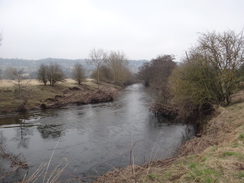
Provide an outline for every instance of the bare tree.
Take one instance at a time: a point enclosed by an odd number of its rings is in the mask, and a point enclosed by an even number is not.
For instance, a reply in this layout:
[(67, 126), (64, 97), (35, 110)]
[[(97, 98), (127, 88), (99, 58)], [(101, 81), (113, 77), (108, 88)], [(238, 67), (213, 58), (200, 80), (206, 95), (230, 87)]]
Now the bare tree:
[(113, 75), (113, 82), (119, 84), (125, 83), (128, 78), (127, 79), (129, 68), (128, 59), (127, 61), (126, 54), (124, 52), (120, 51), (111, 51), (109, 55), (108, 55), (106, 59), (106, 63), (112, 71)]
[(47, 76), (48, 66), (43, 64), (41, 64), (38, 70), (37, 79), (45, 85), (46, 85), (48, 81)]
[(213, 32), (211, 33), (201, 34), (197, 46), (191, 49), (184, 61), (174, 72), (171, 77), (171, 90), (177, 100), (182, 101), (187, 99), (189, 101), (199, 105), (208, 104), (216, 104), (226, 106), (230, 104), (231, 100), (231, 96), (239, 86), (241, 81), (240, 72), (240, 68), (244, 61), (244, 42), (243, 33), (236, 34), (232, 31), (227, 31), (222, 33), (217, 33)]
[(25, 80), (26, 78), (24, 75), (24, 69), (15, 69), (15, 67), (12, 71), (13, 78), (17, 81), (17, 89), (15, 89), (15, 95), (16, 99), (17, 99), (22, 102), (21, 103), (18, 108), (19, 111), (24, 111), (26, 110), (26, 106), (30, 98), (32, 93), (28, 79), (26, 82), (23, 82), (24, 78)]
[[(113, 74), (111, 69), (106, 65), (102, 65), (100, 69), (100, 74), (99, 78), (100, 76), (100, 81), (106, 82), (110, 82), (113, 81)], [(97, 70), (95, 70), (91, 75), (92, 78), (96, 79), (97, 77)]]
[(138, 79), (140, 79), (144, 81), (144, 85), (146, 86), (150, 86), (150, 85), (152, 78), (152, 76), (151, 78), (153, 72), (152, 71), (151, 67), (150, 62), (145, 62), (139, 69), (138, 73), (137, 74)]
[(219, 81), (218, 85), (218, 89), (221, 94), (222, 98), (220, 102), (225, 105), (229, 105), (231, 100), (231, 96), (238, 85), (239, 79), (237, 76), (237, 71), (244, 62), (244, 41), (243, 32), (237, 34), (233, 31), (227, 31), (222, 33), (218, 33), (212, 32), (213, 33), (202, 34), (199, 40), (199, 45), (197, 49), (204, 57), (205, 62), (209, 65), (214, 68), (218, 77)]
[(21, 83), (23, 79), (24, 69), (18, 69), (20, 70), (14, 69), (12, 75), (13, 73), (14, 78), (17, 80), (18, 92), (22, 91), (21, 90)]
[(4, 79), (8, 79), (13, 80), (15, 79), (13, 73), (16, 69), (12, 67), (8, 67), (4, 70), (3, 77)]
[(154, 87), (157, 88), (164, 90), (167, 84), (168, 80), (169, 77), (172, 71), (176, 66), (176, 64), (174, 61), (174, 57), (171, 55), (161, 55), (163, 56), (159, 56), (155, 59), (153, 59), (149, 62), (145, 63), (141, 66), (139, 70), (138, 75), (140, 79), (144, 80), (145, 84), (145, 85), (149, 85)]
[(32, 90), (29, 83), (30, 80), (24, 83), (21, 83), (20, 87), (21, 85), (20, 91), (15, 94), (16, 98), (21, 101), (21, 103), (18, 110), (21, 111), (26, 111), (26, 106), (32, 95)]
[(72, 71), (73, 79), (78, 82), (79, 86), (84, 79), (85, 77), (85, 71), (83, 67), (80, 63), (76, 63), (74, 66), (73, 70)]
[(39, 69), (38, 70), (38, 75), (37, 79), (42, 82), (43, 82), (45, 86), (47, 83), (48, 81), (50, 85), (50, 86), (54, 86), (57, 82), (61, 82), (64, 81), (65, 77), (65, 75), (61, 67), (61, 66), (56, 63), (51, 63), (48, 65), (43, 65), (45, 64), (40, 65)]
[(49, 81), (50, 85), (50, 86), (54, 86), (57, 82), (61, 82), (64, 81), (65, 77), (64, 73), (61, 67), (61, 66), (56, 63), (50, 63), (47, 68), (47, 80)]
[(92, 49), (89, 54), (89, 58), (90, 58), (87, 62), (87, 63), (95, 66), (97, 71), (97, 81), (98, 87), (99, 89), (100, 79), (100, 69), (104, 62), (106, 57), (106, 53), (102, 50), (104, 49)]

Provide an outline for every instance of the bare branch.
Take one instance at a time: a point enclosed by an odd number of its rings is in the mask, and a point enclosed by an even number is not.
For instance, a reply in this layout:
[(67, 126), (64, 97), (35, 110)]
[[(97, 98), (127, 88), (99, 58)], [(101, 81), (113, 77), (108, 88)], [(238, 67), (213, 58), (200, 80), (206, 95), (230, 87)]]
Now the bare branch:
[(99, 89), (100, 79), (100, 68), (103, 64), (105, 60), (106, 56), (106, 53), (102, 50), (104, 49), (94, 49), (96, 48), (92, 49), (90, 53), (89, 54), (90, 59), (87, 62), (87, 63), (95, 66), (97, 71), (97, 81), (98, 87)]

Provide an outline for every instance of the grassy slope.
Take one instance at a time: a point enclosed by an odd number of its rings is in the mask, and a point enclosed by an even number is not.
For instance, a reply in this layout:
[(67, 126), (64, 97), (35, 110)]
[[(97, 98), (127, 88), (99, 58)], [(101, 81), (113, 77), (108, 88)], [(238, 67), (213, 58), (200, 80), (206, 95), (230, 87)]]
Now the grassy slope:
[(218, 108), (218, 115), (209, 121), (206, 130), (202, 136), (198, 138), (196, 137), (185, 143), (181, 148), (179, 154), (177, 157), (155, 162), (150, 162), (142, 167), (130, 166), (126, 168), (113, 171), (99, 178), (97, 182), (163, 182), (185, 183), (192, 182), (213, 183), (211, 182), (228, 183), (237, 183), (244, 182), (244, 102), (238, 103), (226, 108)]
[[(95, 91), (97, 89), (97, 85), (93, 82), (90, 80), (87, 81), (82, 83), (82, 86), (78, 86), (75, 82), (75, 81), (70, 79), (65, 82), (56, 84), (54, 87), (41, 85), (41, 84), (34, 80), (27, 81), (28, 83), (28, 90), (30, 90), (30, 97), (27, 104), (27, 109), (37, 109), (41, 106), (39, 105), (46, 102), (45, 101), (49, 98), (53, 98), (57, 95), (64, 95), (64, 91), (68, 89), (70, 87), (80, 87), (81, 89), (79, 92), (80, 96), (84, 95), (89, 92)], [(16, 99), (14, 91), (17, 86), (16, 87), (16, 82), (8, 80), (1, 80), (0, 83), (0, 112), (3, 111), (9, 112), (10, 111), (15, 111), (21, 103), (21, 100)], [(105, 87), (108, 88), (113, 88), (113, 86), (110, 86), (106, 85)], [(102, 84), (101, 88), (103, 88), (104, 87)], [(25, 85), (25, 83), (22, 84)]]
[[(53, 87), (49, 86), (44, 86), (38, 83), (31, 81), (28, 85), (28, 90), (30, 90), (31, 94), (29, 99), (27, 105), (28, 108), (32, 108), (36, 106), (46, 99), (48, 98), (52, 98), (56, 95), (60, 95), (61, 94), (64, 87), (62, 83)], [(1, 100), (0, 107), (0, 111), (11, 111), (17, 109), (20, 104), (21, 104), (21, 100), (16, 99), (14, 91), (16, 87), (16, 82), (10, 80), (6, 81), (2, 80), (0, 84), (1, 84), (0, 91), (0, 102)], [(70, 84), (71, 83), (67, 84), (70, 85)]]

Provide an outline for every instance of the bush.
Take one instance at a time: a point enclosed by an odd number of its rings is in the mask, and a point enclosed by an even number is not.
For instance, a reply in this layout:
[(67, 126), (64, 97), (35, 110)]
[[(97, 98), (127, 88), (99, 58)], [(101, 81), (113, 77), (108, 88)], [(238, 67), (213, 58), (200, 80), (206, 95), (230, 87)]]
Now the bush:
[(38, 72), (38, 80), (42, 82), (43, 82), (44, 85), (46, 85), (48, 81), (51, 87), (52, 86), (53, 86), (58, 82), (64, 81), (65, 77), (64, 73), (60, 65), (52, 63), (48, 64), (50, 65), (45, 65), (43, 64), (39, 67)]
[(196, 47), (190, 50), (190, 55), (185, 58), (182, 65), (181, 65), (175, 70), (170, 78), (170, 85), (171, 91), (177, 101), (187, 100), (200, 106), (207, 103), (226, 106), (230, 104), (231, 100), (231, 96), (238, 87), (241, 80), (238, 71), (243, 61), (244, 41), (242, 34), (235, 34), (232, 30), (221, 34), (213, 33), (202, 34)]

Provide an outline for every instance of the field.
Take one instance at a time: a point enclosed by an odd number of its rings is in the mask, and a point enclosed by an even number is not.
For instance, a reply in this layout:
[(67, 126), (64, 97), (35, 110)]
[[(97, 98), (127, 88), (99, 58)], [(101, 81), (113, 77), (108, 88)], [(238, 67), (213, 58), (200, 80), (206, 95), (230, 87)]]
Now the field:
[[(17, 81), (13, 80), (0, 80), (0, 87), (1, 89), (5, 89), (7, 88), (9, 89), (15, 86), (16, 84), (17, 86)], [(37, 80), (31, 79), (33, 80), (23, 80), (23, 84), (37, 85), (41, 85), (40, 84)]]
[(58, 83), (54, 86), (45, 86), (36, 80), (25, 80), (21, 81), (21, 85), (24, 89), (24, 95), (18, 98), (18, 86), (16, 81), (10, 80), (0, 80), (0, 112), (4, 113), (9, 112), (18, 111), (23, 105), (24, 100), (26, 99), (28, 100), (25, 106), (26, 110), (36, 109), (40, 109), (42, 104), (46, 107), (58, 107), (70, 104), (77, 102), (81, 103), (88, 103), (93, 100), (97, 99), (98, 103), (100, 101), (112, 100), (108, 97), (116, 90), (115, 86), (103, 83), (100, 87), (100, 93), (98, 93), (97, 84), (92, 79), (88, 79), (79, 86), (73, 79), (68, 79), (63, 82)]
[[(17, 86), (17, 81), (15, 80), (0, 80), (0, 89), (9, 89), (15, 86), (16, 84)], [(27, 80), (23, 80), (22, 83), (24, 85), (29, 84), (27, 85), (33, 86), (42, 85), (44, 85), (37, 80), (33, 79), (29, 79)], [(77, 83), (72, 79), (66, 79), (64, 83), (70, 85), (74, 85)], [(86, 83), (92, 85), (94, 80), (92, 79), (86, 79)]]

